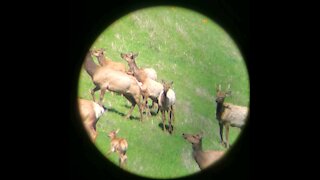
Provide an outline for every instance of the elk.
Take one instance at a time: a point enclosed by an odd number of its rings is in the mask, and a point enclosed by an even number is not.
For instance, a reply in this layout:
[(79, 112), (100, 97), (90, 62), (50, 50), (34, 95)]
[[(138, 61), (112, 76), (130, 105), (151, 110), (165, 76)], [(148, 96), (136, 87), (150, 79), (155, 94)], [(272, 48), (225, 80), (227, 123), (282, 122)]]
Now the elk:
[[(144, 100), (144, 104), (148, 105), (147, 104), (147, 101), (149, 97), (152, 101), (152, 108), (153, 108), (155, 103), (158, 103), (158, 98), (160, 94), (163, 90), (163, 88), (162, 84), (150, 78), (144, 70), (137, 67), (135, 60), (135, 59), (138, 55), (139, 54), (129, 53), (125, 53), (127, 54), (121, 53), (121, 57), (127, 61), (129, 66), (132, 71), (133, 75), (138, 81), (142, 83), (141, 90), (142, 88)], [(147, 114), (150, 114), (150, 110), (149, 113)]]
[[(138, 68), (135, 62), (135, 58), (139, 55), (137, 54), (130, 53), (124, 54), (126, 53), (121, 53), (121, 57), (128, 62), (129, 68), (128, 72), (127, 73), (131, 75), (134, 75), (134, 72), (137, 72), (137, 70), (142, 70), (148, 78), (149, 78), (156, 81), (157, 79), (157, 75), (156, 71), (152, 68)], [(134, 63), (130, 63), (130, 60), (131, 62), (133, 58), (134, 59)]]
[(96, 49), (92, 50), (91, 54), (96, 57), (97, 57), (98, 61), (101, 66), (106, 66), (114, 70), (125, 72), (126, 72), (126, 66), (123, 64), (119, 62), (115, 62), (111, 60), (106, 58), (104, 53), (105, 51), (105, 49), (103, 48), (99, 48), (101, 49)]
[(84, 126), (92, 141), (95, 142), (95, 140), (97, 135), (96, 128), (96, 124), (99, 118), (105, 111), (105, 110), (103, 107), (96, 103), (92, 101), (84, 99), (80, 99), (79, 97), (78, 102), (78, 107), (80, 115), (81, 118)]
[[(216, 90), (216, 100), (215, 100), (217, 105), (216, 108), (216, 119), (217, 119), (219, 123), (220, 135), (220, 143), (225, 145), (227, 149), (228, 148), (230, 144), (229, 143), (229, 138), (228, 140), (229, 132), (229, 126), (233, 127), (237, 127), (241, 129), (243, 128), (245, 123), (247, 119), (248, 111), (249, 111), (248, 107), (240, 106), (229, 103), (224, 102), (225, 98), (231, 95), (230, 84), (229, 84), (227, 89), (226, 91), (222, 91), (221, 89), (221, 85), (220, 84)], [(225, 138), (226, 136), (226, 143), (223, 139), (223, 130), (224, 126), (226, 130)]]
[(115, 152), (117, 152), (119, 157), (119, 166), (122, 167), (126, 164), (127, 160), (127, 156), (126, 153), (128, 148), (128, 144), (126, 139), (122, 138), (117, 138), (116, 136), (118, 133), (120, 129), (115, 130), (117, 131), (112, 131), (107, 135), (109, 136), (111, 140), (110, 145), (110, 149), (107, 153), (107, 157), (110, 153)]
[(117, 93), (121, 94), (131, 103), (131, 107), (125, 118), (129, 118), (131, 115), (135, 105), (138, 105), (139, 110), (140, 114), (140, 122), (144, 118), (142, 117), (141, 92), (140, 86), (138, 82), (134, 77), (127, 74), (123, 72), (111, 69), (107, 66), (99, 66), (95, 64), (91, 56), (91, 52), (88, 52), (85, 59), (84, 66), (85, 70), (90, 76), (95, 86), (91, 91), (91, 95), (94, 102), (95, 100), (95, 95), (94, 95), (96, 91), (100, 90), (100, 94), (99, 103), (102, 107), (102, 101), (106, 90)]
[(224, 151), (219, 151), (211, 150), (203, 151), (202, 148), (202, 138), (203, 134), (201, 133), (202, 134), (199, 133), (194, 135), (190, 134), (187, 134), (183, 133), (182, 135), (184, 139), (185, 139), (192, 144), (193, 151), (192, 153), (193, 157), (201, 170), (202, 170), (208, 167), (218, 160), (224, 155)]
[(173, 107), (175, 103), (176, 99), (175, 93), (172, 89), (173, 81), (172, 81), (169, 83), (166, 82), (162, 80), (163, 88), (163, 90), (160, 94), (158, 98), (158, 111), (160, 110), (162, 115), (163, 127), (163, 131), (165, 131), (166, 112), (169, 113), (169, 130), (168, 130), (170, 134), (172, 133), (173, 129), (172, 125), (172, 121), (174, 121), (174, 109)]

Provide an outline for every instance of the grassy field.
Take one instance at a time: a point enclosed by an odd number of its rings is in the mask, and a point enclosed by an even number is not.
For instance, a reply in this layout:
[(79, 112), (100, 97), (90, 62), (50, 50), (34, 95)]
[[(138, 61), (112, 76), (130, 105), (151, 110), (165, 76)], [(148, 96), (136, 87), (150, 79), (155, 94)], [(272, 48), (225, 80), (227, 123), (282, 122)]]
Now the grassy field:
[[(141, 123), (138, 118), (139, 112), (137, 106), (133, 113), (134, 118), (127, 120), (123, 117), (128, 111), (130, 105), (124, 97), (114, 94), (106, 93), (104, 99), (104, 105), (109, 109), (100, 119), (97, 124), (98, 136), (95, 144), (104, 155), (109, 149), (110, 140), (107, 135), (111, 130), (120, 129), (119, 136), (127, 139), (129, 146), (127, 154), (128, 158), (127, 170), (135, 174), (155, 178), (168, 178), (185, 176), (199, 171), (197, 164), (192, 158), (192, 146), (182, 138), (182, 133), (193, 133), (204, 132), (203, 149), (226, 150), (223, 146), (219, 144), (219, 132), (218, 125), (215, 115), (216, 111), (215, 94), (215, 86), (220, 83), (224, 89), (230, 82), (233, 95), (225, 100), (228, 102), (248, 106), (249, 102), (249, 80), (245, 64), (240, 53), (235, 44), (222, 28), (204, 16), (185, 9), (174, 7), (159, 7), (146, 9), (131, 13), (117, 21), (103, 32), (97, 39), (91, 48), (105, 48), (107, 57), (115, 61), (126, 63), (120, 56), (120, 52), (135, 52), (140, 54), (136, 60), (138, 67), (152, 67), (157, 71), (158, 81), (165, 80), (174, 82), (173, 86), (177, 97), (176, 106), (176, 119), (174, 125), (174, 133), (170, 135), (163, 132), (160, 126), (161, 120), (161, 115), (153, 116)], [(83, 69), (80, 75), (78, 97), (86, 99), (92, 99), (89, 92), (94, 86), (88, 74)], [(238, 128), (230, 128), (230, 144), (234, 143), (240, 132)], [(117, 154), (112, 154), (108, 158), (117, 165)], [(100, 92), (96, 92), (97, 98)]]

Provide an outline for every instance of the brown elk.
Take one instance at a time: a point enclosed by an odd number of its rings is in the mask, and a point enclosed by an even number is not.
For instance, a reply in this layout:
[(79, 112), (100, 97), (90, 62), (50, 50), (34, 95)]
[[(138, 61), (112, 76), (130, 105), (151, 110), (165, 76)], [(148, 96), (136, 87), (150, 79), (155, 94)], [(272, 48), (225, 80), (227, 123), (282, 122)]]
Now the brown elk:
[[(121, 57), (128, 62), (129, 67), (128, 74), (133, 75), (134, 75), (134, 72), (136, 72), (140, 70), (144, 72), (145, 76), (146, 76), (151, 79), (156, 81), (157, 79), (157, 75), (156, 71), (152, 68), (138, 68), (135, 62), (135, 58), (139, 55), (137, 54), (130, 53), (124, 54), (126, 53), (121, 53)], [(133, 58), (134, 59), (134, 63), (130, 63), (130, 60), (131, 62)]]
[(101, 49), (93, 49), (91, 52), (92, 55), (96, 57), (97, 57), (98, 61), (101, 66), (107, 66), (112, 69), (115, 70), (119, 71), (126, 72), (126, 66), (123, 64), (119, 62), (116, 62), (106, 58), (105, 55), (105, 49), (103, 48), (99, 48)]
[(119, 166), (122, 167), (126, 164), (127, 160), (127, 156), (126, 154), (128, 147), (128, 143), (126, 139), (122, 138), (117, 138), (116, 135), (118, 134), (119, 130), (118, 128), (116, 131), (111, 131), (108, 136), (109, 136), (111, 140), (110, 145), (111, 145), (110, 149), (107, 153), (107, 157), (110, 153), (115, 152), (117, 152), (119, 157)]
[(140, 115), (140, 121), (142, 121), (143, 117), (142, 118), (141, 91), (140, 86), (137, 80), (132, 76), (120, 71), (118, 71), (108, 68), (108, 66), (99, 66), (95, 64), (91, 56), (90, 51), (85, 58), (84, 67), (87, 72), (90, 76), (95, 86), (91, 91), (92, 97), (95, 102), (95, 95), (94, 95), (96, 91), (100, 90), (99, 104), (102, 105), (102, 101), (106, 90), (117, 93), (121, 94), (131, 103), (131, 107), (129, 111), (126, 116), (126, 119), (130, 117), (135, 106), (137, 104), (139, 109)]
[(182, 135), (184, 139), (185, 139), (192, 144), (193, 151), (192, 153), (193, 157), (201, 170), (202, 170), (208, 167), (221, 158), (224, 154), (224, 152), (222, 151), (217, 151), (211, 150), (203, 151), (202, 148), (202, 134), (198, 133), (200, 134), (191, 135), (193, 134), (187, 134), (183, 133)]
[[(158, 98), (160, 94), (163, 90), (163, 88), (162, 84), (148, 77), (147, 73), (142, 69), (138, 68), (138, 67), (136, 64), (135, 59), (138, 55), (139, 54), (129, 53), (125, 53), (127, 54), (121, 53), (121, 57), (127, 61), (130, 68), (131, 69), (134, 76), (138, 81), (142, 83), (142, 87), (141, 88), (143, 91), (144, 103), (147, 104), (147, 101), (149, 97), (152, 101), (152, 108), (153, 108), (155, 103), (158, 103)], [(149, 113), (150, 115), (150, 110)]]
[[(229, 126), (241, 128), (242, 129), (247, 119), (248, 112), (249, 110), (247, 107), (235, 105), (230, 103), (226, 103), (224, 102), (225, 98), (231, 95), (230, 84), (225, 92), (221, 90), (221, 86), (220, 84), (216, 90), (216, 100), (215, 100), (217, 105), (216, 110), (216, 119), (217, 119), (219, 123), (220, 135), (220, 143), (224, 144), (228, 149), (229, 145), (229, 137), (228, 139), (229, 133)], [(226, 142), (224, 142), (223, 137), (223, 130), (224, 126), (226, 130)]]
[(92, 141), (95, 142), (95, 140), (97, 135), (96, 128), (96, 124), (99, 118), (105, 111), (105, 110), (103, 107), (92, 101), (83, 99), (78, 99), (78, 107), (80, 115), (81, 118), (84, 126)]
[(162, 81), (163, 86), (163, 90), (160, 94), (158, 98), (159, 108), (158, 106), (158, 111), (160, 110), (162, 115), (163, 127), (163, 131), (165, 131), (166, 112), (170, 113), (169, 114), (169, 128), (168, 130), (170, 134), (171, 134), (173, 130), (172, 123), (173, 119), (174, 121), (174, 107), (176, 99), (175, 93), (171, 87), (172, 87), (173, 83), (173, 81), (172, 81), (169, 83)]

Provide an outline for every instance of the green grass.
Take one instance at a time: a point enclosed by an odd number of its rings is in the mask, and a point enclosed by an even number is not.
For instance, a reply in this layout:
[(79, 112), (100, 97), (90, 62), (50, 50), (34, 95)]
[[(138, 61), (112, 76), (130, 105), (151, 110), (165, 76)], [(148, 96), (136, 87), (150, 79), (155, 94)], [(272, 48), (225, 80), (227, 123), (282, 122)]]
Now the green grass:
[[(122, 116), (129, 111), (129, 104), (125, 98), (115, 94), (105, 93), (104, 104), (109, 110), (99, 120), (97, 124), (98, 137), (95, 144), (104, 155), (109, 149), (110, 140), (107, 135), (110, 131), (120, 128), (119, 137), (127, 138), (129, 146), (127, 170), (135, 174), (155, 178), (171, 178), (185, 176), (199, 171), (197, 164), (192, 158), (192, 146), (182, 138), (182, 133), (193, 133), (204, 132), (203, 149), (226, 150), (219, 143), (218, 124), (215, 118), (215, 86), (220, 83), (224, 89), (230, 82), (233, 95), (225, 100), (228, 102), (248, 106), (249, 102), (249, 80), (245, 65), (241, 55), (235, 44), (222, 28), (204, 16), (185, 9), (174, 7), (157, 7), (134, 12), (120, 19), (105, 30), (97, 39), (91, 48), (105, 48), (107, 57), (115, 61), (126, 63), (120, 56), (120, 52), (127, 52), (131, 51), (140, 53), (136, 60), (138, 67), (153, 67), (157, 72), (159, 82), (161, 79), (174, 81), (173, 87), (177, 97), (176, 106), (176, 117), (173, 136), (163, 132), (159, 125), (161, 121), (161, 115), (153, 116), (141, 123), (138, 118), (139, 114), (137, 106), (133, 112), (135, 118), (127, 120)], [(94, 86), (88, 74), (82, 69), (80, 76), (78, 97), (86, 99), (92, 99), (89, 92)], [(230, 144), (234, 143), (240, 132), (238, 128), (230, 128)], [(117, 154), (110, 154), (109, 159), (117, 165)], [(99, 92), (95, 95), (98, 99)]]

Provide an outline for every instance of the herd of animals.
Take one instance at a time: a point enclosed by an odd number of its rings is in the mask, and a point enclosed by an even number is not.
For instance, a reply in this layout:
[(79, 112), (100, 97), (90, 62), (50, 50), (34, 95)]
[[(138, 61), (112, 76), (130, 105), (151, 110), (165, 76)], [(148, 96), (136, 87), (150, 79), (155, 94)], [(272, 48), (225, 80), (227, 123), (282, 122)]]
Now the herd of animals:
[[(123, 96), (131, 103), (131, 107), (125, 118), (129, 118), (135, 106), (137, 105), (140, 113), (140, 121), (142, 121), (144, 112), (147, 116), (151, 115), (148, 103), (148, 99), (152, 100), (151, 110), (157, 105), (157, 115), (160, 110), (162, 117), (163, 131), (167, 130), (165, 126), (166, 116), (166, 112), (169, 116), (169, 120), (168, 132), (171, 134), (173, 130), (172, 122), (175, 118), (174, 114), (175, 110), (174, 107), (176, 100), (175, 92), (172, 88), (173, 82), (166, 82), (162, 80), (162, 84), (157, 81), (157, 72), (152, 68), (139, 68), (135, 61), (138, 54), (134, 53), (121, 53), (120, 55), (128, 64), (128, 68), (122, 63), (113, 61), (105, 57), (105, 48), (89, 50), (85, 58), (83, 67), (90, 76), (95, 87), (91, 91), (92, 100), (78, 99), (78, 104), (81, 118), (85, 128), (94, 143), (97, 135), (96, 128), (96, 124), (100, 116), (104, 113), (106, 109), (103, 104), (103, 98), (106, 91), (114, 92)], [(220, 143), (229, 148), (229, 126), (243, 128), (247, 118), (249, 110), (248, 107), (240, 106), (224, 102), (225, 98), (231, 95), (230, 84), (225, 92), (221, 90), (221, 85), (216, 87), (216, 118), (219, 124)], [(224, 154), (224, 151), (220, 151), (210, 150), (206, 151), (202, 150), (202, 142), (203, 132), (196, 134), (182, 134), (183, 138), (192, 144), (193, 151), (192, 156), (201, 169), (205, 169)], [(110, 149), (107, 154), (108, 155), (113, 152), (117, 153), (119, 157), (119, 166), (122, 167), (127, 164), (127, 157), (126, 153), (128, 148), (128, 143), (126, 139), (117, 137), (118, 129), (109, 133), (109, 137), (111, 141), (110, 145)], [(98, 103), (95, 99), (95, 92), (100, 90), (100, 97)], [(96, 57), (99, 64), (94, 63), (92, 56)], [(223, 133), (224, 127), (226, 129), (225, 138), (224, 142)]]

